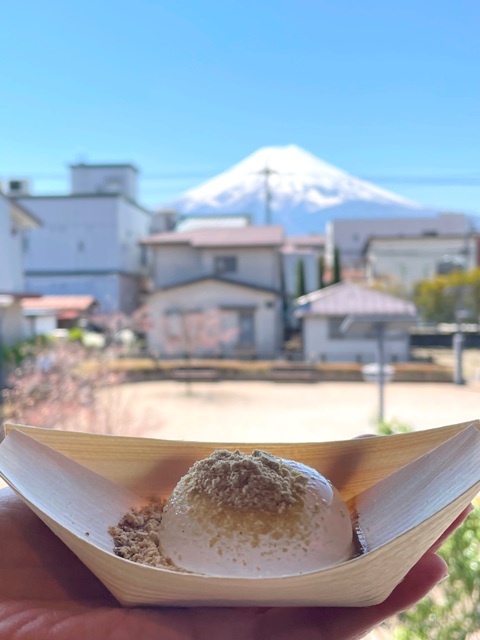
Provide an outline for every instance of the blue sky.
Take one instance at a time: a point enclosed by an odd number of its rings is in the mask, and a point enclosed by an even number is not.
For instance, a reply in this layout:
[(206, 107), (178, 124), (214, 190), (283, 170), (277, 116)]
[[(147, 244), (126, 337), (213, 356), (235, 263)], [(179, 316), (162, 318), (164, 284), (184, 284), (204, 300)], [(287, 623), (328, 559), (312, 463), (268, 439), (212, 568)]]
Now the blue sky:
[(407, 0), (391, 3), (380, 0), (254, 0), (191, 0), (81, 1), (26, 0), (1, 4), (0, 178), (31, 176), (35, 192), (67, 190), (67, 164), (80, 160), (91, 162), (134, 162), (141, 169), (141, 199), (144, 204), (158, 205), (235, 163), (262, 146), (294, 143), (354, 175), (375, 179), (379, 185), (423, 203), (447, 209), (480, 212), (480, 7), (478, 0)]

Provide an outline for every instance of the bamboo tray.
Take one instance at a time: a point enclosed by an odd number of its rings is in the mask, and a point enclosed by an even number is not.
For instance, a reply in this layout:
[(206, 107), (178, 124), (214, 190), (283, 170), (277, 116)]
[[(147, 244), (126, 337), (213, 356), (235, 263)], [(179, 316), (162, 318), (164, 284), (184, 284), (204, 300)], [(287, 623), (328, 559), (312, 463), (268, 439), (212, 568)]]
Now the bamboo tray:
[[(181, 606), (367, 606), (383, 601), (418, 560), (480, 491), (480, 423), (473, 422), (399, 435), (334, 442), (291, 444), (249, 444), (183, 442), (46, 430), (20, 425), (6, 425), (4, 439), (0, 446), (0, 475), (20, 497), (105, 585), (122, 605)], [(114, 555), (108, 527), (116, 522), (133, 506), (139, 506), (152, 494), (168, 496), (178, 480), (196, 460), (206, 457), (216, 448), (240, 449), (248, 453), (258, 447), (278, 456), (299, 461), (318, 469), (338, 488), (357, 517), (366, 552), (344, 563), (318, 571), (278, 578), (229, 578), (180, 573), (133, 563)]]

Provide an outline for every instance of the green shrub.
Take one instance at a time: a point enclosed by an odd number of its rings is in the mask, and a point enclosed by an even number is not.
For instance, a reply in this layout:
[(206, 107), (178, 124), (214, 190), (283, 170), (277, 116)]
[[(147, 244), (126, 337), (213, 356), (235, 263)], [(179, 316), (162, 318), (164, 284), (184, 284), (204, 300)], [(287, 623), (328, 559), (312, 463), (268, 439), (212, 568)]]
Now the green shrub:
[[(414, 607), (399, 615), (394, 624), (394, 640), (467, 640), (480, 630), (480, 501), (466, 521), (445, 542), (438, 553), (447, 562), (449, 569), (449, 576), (443, 581), (426, 597)], [(412, 430), (406, 425), (393, 421), (381, 423), (378, 428), (379, 434), (384, 435), (407, 432)]]
[(383, 420), (379, 422), (377, 426), (377, 430), (379, 435), (391, 435), (399, 433), (407, 433), (411, 431), (411, 427), (396, 420), (388, 421)]
[(443, 545), (439, 553), (447, 562), (449, 569), (449, 577), (415, 607), (400, 615), (394, 636), (395, 640), (467, 640), (480, 630), (480, 506), (477, 506), (463, 525), (452, 534)]
[(41, 350), (51, 343), (51, 337), (44, 335), (39, 335), (32, 338), (18, 342), (10, 346), (3, 346), (3, 357), (7, 367), (14, 367), (19, 365), (26, 359), (34, 356)]
[(68, 333), (68, 337), (69, 341), (74, 342), (81, 342), (83, 338), (84, 332), (80, 327), (74, 327), (70, 329)]

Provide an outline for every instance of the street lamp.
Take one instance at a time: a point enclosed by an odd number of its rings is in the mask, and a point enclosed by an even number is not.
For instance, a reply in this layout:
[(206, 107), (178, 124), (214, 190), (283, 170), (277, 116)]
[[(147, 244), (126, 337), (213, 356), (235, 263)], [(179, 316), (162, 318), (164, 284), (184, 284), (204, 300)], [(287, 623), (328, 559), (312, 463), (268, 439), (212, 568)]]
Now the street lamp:
[(5, 371), (3, 353), (3, 346), (4, 342), (3, 337), (3, 320), (4, 310), (11, 306), (14, 301), (14, 297), (12, 295), (4, 294), (0, 294), (0, 427), (3, 420), (3, 393), (5, 377)]

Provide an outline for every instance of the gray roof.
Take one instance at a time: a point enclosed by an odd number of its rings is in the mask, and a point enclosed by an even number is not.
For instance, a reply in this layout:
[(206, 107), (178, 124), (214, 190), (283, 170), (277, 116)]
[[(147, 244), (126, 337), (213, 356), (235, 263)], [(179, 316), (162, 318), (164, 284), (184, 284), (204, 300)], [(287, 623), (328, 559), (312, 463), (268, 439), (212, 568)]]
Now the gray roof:
[(411, 302), (377, 290), (348, 282), (341, 282), (298, 298), (296, 302), (298, 307), (296, 313), (298, 317), (310, 315), (335, 316), (345, 316), (351, 314), (405, 316), (416, 316), (416, 306)]
[(278, 290), (271, 288), (242, 281), (234, 280), (218, 276), (208, 275), (206, 276), (201, 276), (182, 281), (164, 286), (152, 292), (152, 295), (168, 290), (177, 289), (183, 287), (211, 281), (219, 282), (234, 287), (239, 287), (272, 293), (276, 295), (281, 294)]
[(185, 232), (200, 228), (230, 227), (242, 227), (250, 224), (250, 216), (246, 215), (219, 215), (215, 216), (183, 216), (176, 225), (176, 232)]
[(229, 228), (225, 227), (193, 229), (185, 232), (167, 232), (150, 236), (141, 240), (141, 244), (156, 246), (180, 244), (187, 244), (193, 247), (238, 247), (261, 246), (281, 246), (284, 241), (283, 227), (275, 225), (267, 226), (250, 226)]

